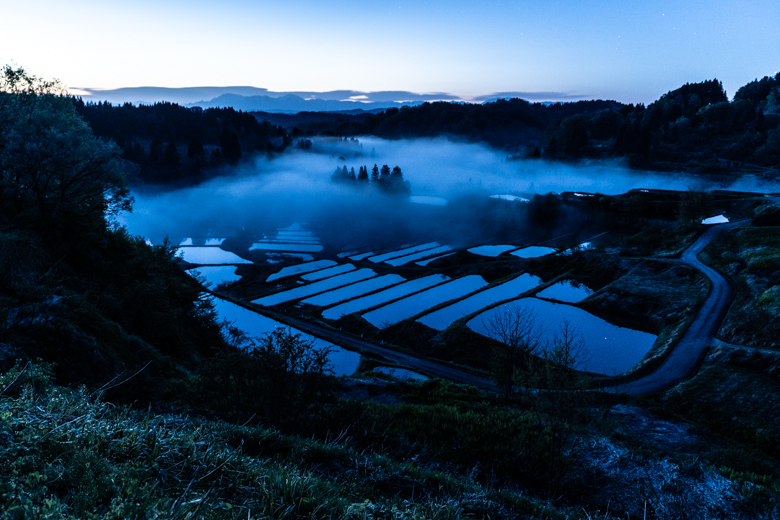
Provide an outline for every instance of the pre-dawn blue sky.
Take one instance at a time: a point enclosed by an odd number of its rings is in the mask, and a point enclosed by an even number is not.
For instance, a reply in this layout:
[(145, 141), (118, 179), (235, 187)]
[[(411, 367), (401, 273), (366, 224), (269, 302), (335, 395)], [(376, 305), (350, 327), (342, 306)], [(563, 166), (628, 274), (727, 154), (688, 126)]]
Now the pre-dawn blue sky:
[(497, 92), (559, 92), (561, 100), (568, 96), (648, 102), (683, 83), (719, 78), (730, 95), (747, 81), (780, 71), (780, 0), (611, 1), (592, 2), (568, 0), (475, 2), (462, 0), (432, 1), (355, 0), (270, 2), (243, 0), (202, 1), (92, 0), (29, 0), (5, 2), (0, 37), (0, 62), (14, 62), (40, 77), (61, 79), (67, 86), (112, 88), (148, 85), (172, 87), (212, 85), (251, 85), (277, 91), (354, 89), (366, 91), (399, 90), (454, 93), (465, 98)]

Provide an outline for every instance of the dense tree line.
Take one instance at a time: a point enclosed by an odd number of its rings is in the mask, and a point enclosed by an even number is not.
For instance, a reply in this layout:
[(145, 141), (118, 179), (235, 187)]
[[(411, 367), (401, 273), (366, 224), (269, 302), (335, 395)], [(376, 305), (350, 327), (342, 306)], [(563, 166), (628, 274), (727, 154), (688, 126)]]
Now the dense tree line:
[(96, 135), (107, 140), (113, 140), (121, 148), (123, 158), (138, 165), (136, 173), (139, 180), (150, 183), (195, 182), (201, 179), (206, 169), (224, 164), (234, 164), (243, 157), (260, 152), (282, 152), (293, 140), (283, 128), (265, 121), (261, 122), (250, 114), (229, 108), (215, 108), (203, 110), (199, 108), (187, 108), (168, 102), (135, 106), (129, 103), (114, 105), (106, 102), (87, 103), (80, 99), (72, 99), (77, 111), (91, 127)]
[(346, 166), (336, 168), (331, 178), (332, 183), (342, 184), (359, 188), (374, 187), (385, 193), (392, 194), (402, 194), (407, 195), (411, 193), (411, 187), (409, 181), (404, 180), (402, 171), (400, 167), (396, 166), (391, 170), (388, 165), (384, 165), (380, 168), (375, 164), (372, 169), (369, 177), (368, 166), (360, 166), (358, 174), (355, 173), (354, 167), (348, 170)]
[(392, 108), (376, 114), (331, 114), (327, 118), (304, 114), (276, 119), (271, 114), (255, 113), (258, 119), (274, 120), (281, 124), (294, 124), (292, 131), (295, 136), (304, 135), (373, 135), (393, 139), (400, 138), (433, 137), (444, 135), (468, 140), (485, 142), (497, 148), (515, 151), (531, 143), (540, 144), (546, 128), (563, 118), (578, 114), (592, 114), (605, 109), (618, 109), (623, 105), (614, 101), (583, 101), (551, 104), (531, 103), (521, 99), (501, 100), (481, 105), (443, 102), (427, 103), (414, 107)]
[(564, 119), (549, 130), (544, 156), (553, 159), (613, 156), (627, 156), (634, 165), (676, 168), (683, 164), (700, 172), (717, 173), (733, 168), (745, 168), (745, 163), (767, 167), (780, 166), (780, 74), (754, 81), (740, 88), (730, 103), (720, 81), (712, 80), (683, 86), (666, 94), (650, 105), (625, 106), (615, 110), (604, 110), (592, 115), (578, 115)]

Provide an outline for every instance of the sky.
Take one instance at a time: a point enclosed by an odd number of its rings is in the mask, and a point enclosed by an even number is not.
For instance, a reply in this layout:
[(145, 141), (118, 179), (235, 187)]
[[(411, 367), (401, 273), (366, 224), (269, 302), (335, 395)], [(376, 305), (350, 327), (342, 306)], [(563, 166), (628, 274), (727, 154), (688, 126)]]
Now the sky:
[(527, 1), (405, 0), (366, 0), (298, 1), (227, 0), (207, 2), (200, 0), (70, 0), (8, 0), (2, 7), (4, 25), (0, 35), (0, 63), (13, 63), (40, 77), (60, 79), (69, 88), (252, 86), (277, 91), (325, 91), (343, 89), (363, 91), (402, 90), (423, 93), (447, 92), (468, 101), (498, 93), (511, 93), (534, 100), (603, 99), (647, 103), (685, 83), (718, 78), (730, 96), (746, 82), (780, 72), (780, 2), (776, 0), (689, 0), (685, 1), (605, 0), (598, 2), (570, 0)]

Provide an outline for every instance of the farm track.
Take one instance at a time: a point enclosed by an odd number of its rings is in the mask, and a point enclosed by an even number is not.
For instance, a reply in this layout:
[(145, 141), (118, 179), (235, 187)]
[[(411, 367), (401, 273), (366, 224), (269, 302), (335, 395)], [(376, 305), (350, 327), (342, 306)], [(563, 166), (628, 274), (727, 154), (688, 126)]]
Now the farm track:
[(698, 254), (705, 249), (720, 232), (744, 224), (746, 220), (723, 224), (713, 225), (682, 253), (680, 261), (702, 272), (710, 281), (711, 289), (693, 321), (666, 359), (651, 373), (636, 380), (608, 388), (615, 391), (632, 394), (648, 394), (660, 392), (692, 376), (698, 369), (708, 348), (714, 344), (716, 334), (734, 297), (734, 291), (729, 281), (717, 271), (698, 260)]

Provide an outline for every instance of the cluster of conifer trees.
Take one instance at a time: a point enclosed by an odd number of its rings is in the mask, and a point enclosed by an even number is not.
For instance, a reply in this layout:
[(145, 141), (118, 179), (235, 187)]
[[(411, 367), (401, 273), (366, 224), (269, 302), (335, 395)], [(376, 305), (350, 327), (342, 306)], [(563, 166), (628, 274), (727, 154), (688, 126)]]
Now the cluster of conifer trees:
[(410, 195), (411, 191), (410, 183), (404, 180), (402, 171), (400, 167), (396, 166), (391, 170), (388, 165), (383, 165), (380, 169), (375, 163), (369, 177), (369, 172), (367, 166), (360, 166), (356, 176), (354, 166), (348, 170), (346, 166), (336, 168), (331, 178), (332, 182), (349, 185), (353, 185), (357, 187), (374, 186), (386, 193)]

